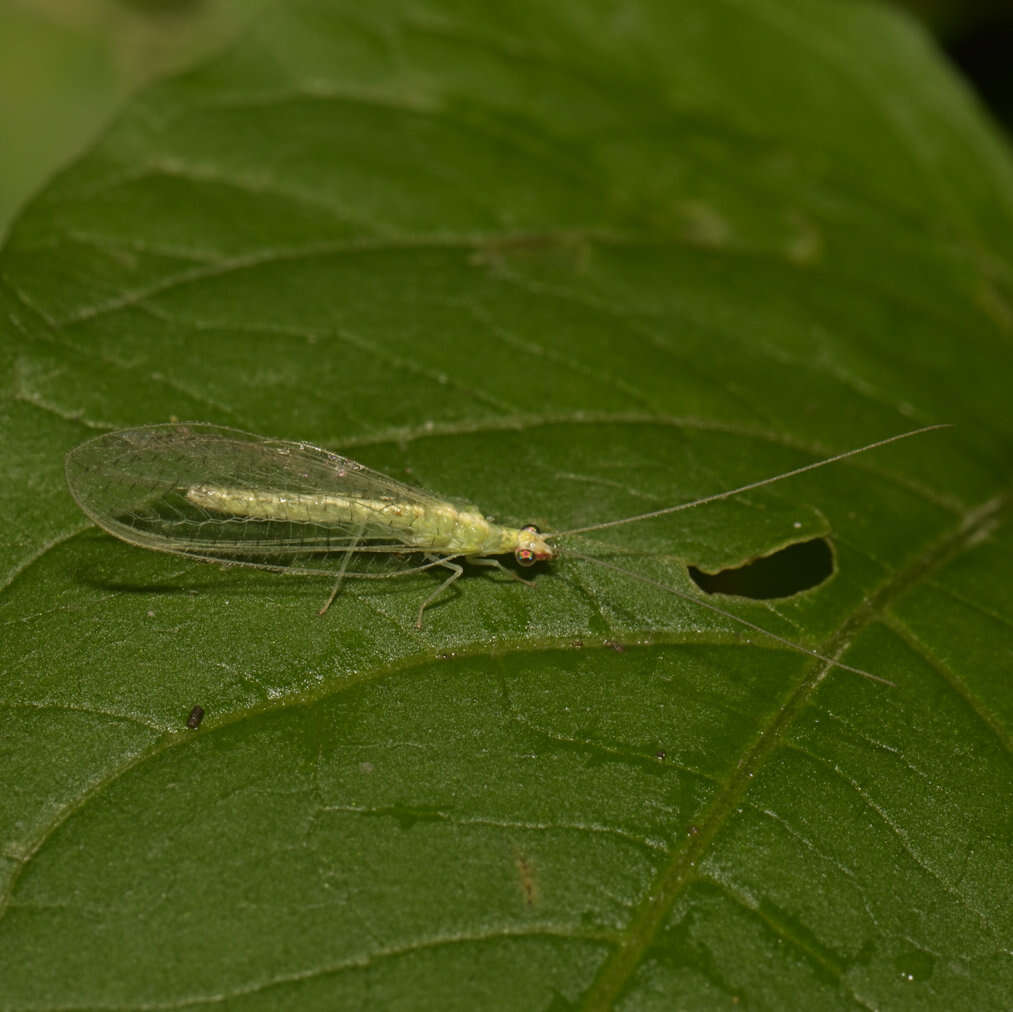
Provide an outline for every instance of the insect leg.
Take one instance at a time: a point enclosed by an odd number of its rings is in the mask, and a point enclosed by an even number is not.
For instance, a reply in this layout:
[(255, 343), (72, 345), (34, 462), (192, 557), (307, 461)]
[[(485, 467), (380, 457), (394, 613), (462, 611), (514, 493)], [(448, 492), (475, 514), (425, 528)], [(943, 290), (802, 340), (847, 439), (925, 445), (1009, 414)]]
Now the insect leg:
[(355, 550), (364, 531), (365, 523), (363, 522), (358, 528), (347, 549), (343, 551), (344, 556), (333, 588), (327, 600), (317, 614), (324, 615), (329, 608), (339, 591), (353, 553)]
[(434, 591), (424, 600), (419, 610), (416, 623), (416, 628), (421, 630), (423, 613), (428, 606), (457, 580), (463, 574), (463, 568), (460, 564), (453, 562), (452, 558), (440, 559), (438, 564), (452, 571), (450, 576)]
[(535, 586), (534, 581), (520, 577), (517, 573), (503, 565), (499, 559), (494, 557), (478, 557), (466, 559), (470, 565), (491, 567), (499, 569), (515, 580), (527, 586)]

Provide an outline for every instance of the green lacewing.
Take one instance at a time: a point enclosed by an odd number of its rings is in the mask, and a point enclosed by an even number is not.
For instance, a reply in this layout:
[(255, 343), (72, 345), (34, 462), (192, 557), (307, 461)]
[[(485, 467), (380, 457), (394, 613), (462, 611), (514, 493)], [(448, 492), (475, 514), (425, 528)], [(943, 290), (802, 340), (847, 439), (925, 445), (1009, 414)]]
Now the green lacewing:
[[(334, 586), (320, 613), (326, 612), (346, 578), (385, 579), (436, 568), (450, 574), (420, 604), (415, 626), (421, 628), (423, 612), (463, 574), (462, 562), (499, 568), (520, 580), (498, 557), (512, 555), (521, 568), (559, 557), (556, 539), (643, 521), (730, 497), (944, 426), (932, 425), (895, 435), (734, 489), (657, 510), (567, 530), (540, 533), (534, 526), (512, 527), (495, 523), (473, 505), (449, 500), (397, 481), (350, 459), (308, 443), (275, 439), (205, 423), (168, 423), (100, 434), (67, 453), (66, 474), (71, 493), (84, 513), (105, 530), (130, 544), (204, 560), (302, 574), (335, 576)], [(795, 650), (878, 681), (886, 680), (805, 648), (712, 603), (615, 564), (566, 549), (566, 556), (600, 565), (690, 601)]]

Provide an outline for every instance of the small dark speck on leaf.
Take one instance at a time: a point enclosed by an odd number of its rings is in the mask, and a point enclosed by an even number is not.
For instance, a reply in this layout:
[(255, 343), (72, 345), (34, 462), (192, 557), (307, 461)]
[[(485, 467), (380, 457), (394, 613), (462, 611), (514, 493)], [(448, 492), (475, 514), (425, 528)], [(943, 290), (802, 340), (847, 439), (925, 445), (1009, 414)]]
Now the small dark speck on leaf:
[(522, 892), (527, 906), (533, 906), (537, 903), (538, 897), (537, 887), (531, 862), (523, 854), (516, 854), (515, 859), (515, 864), (519, 877)]

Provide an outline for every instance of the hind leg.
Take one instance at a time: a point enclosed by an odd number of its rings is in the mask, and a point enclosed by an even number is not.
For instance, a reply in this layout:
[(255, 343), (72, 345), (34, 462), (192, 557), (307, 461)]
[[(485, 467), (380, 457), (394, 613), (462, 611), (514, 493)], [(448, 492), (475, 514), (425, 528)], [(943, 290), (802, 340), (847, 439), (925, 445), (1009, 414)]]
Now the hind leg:
[(332, 604), (340, 589), (346, 572), (353, 553), (355, 551), (364, 530), (365, 525), (363, 524), (358, 529), (347, 550), (344, 550), (344, 556), (333, 588), (326, 602), (319, 610), (318, 615), (324, 615)]

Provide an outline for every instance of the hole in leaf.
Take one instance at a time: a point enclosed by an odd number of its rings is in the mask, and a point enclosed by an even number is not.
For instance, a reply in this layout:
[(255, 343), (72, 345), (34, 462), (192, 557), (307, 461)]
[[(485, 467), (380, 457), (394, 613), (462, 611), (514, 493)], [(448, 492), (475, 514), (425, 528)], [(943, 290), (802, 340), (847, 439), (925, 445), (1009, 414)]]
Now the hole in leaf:
[(832, 550), (826, 538), (820, 538), (791, 545), (768, 556), (751, 561), (740, 567), (726, 569), (714, 574), (707, 573), (694, 566), (689, 566), (689, 574), (698, 587), (708, 594), (717, 593), (759, 599), (785, 598), (820, 585), (834, 573), (834, 562)]

